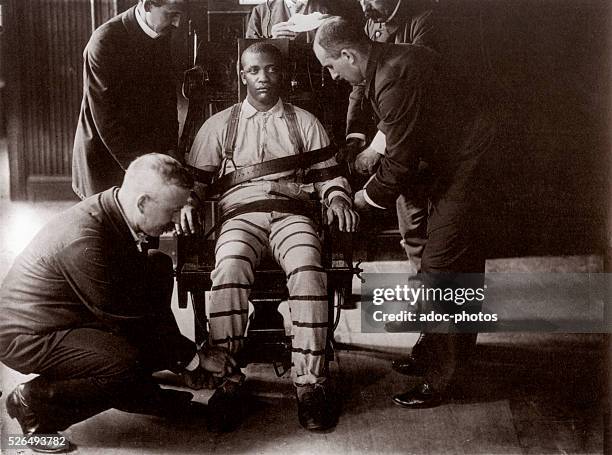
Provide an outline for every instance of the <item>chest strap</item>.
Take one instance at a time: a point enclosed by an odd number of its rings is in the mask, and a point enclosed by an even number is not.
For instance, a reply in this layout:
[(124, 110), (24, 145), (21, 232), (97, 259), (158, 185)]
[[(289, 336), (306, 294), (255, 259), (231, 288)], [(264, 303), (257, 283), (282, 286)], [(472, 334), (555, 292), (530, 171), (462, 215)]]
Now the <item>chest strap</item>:
[[(336, 152), (336, 148), (331, 145), (324, 148), (296, 155), (279, 158), (248, 166), (243, 167), (224, 175), (210, 185), (207, 192), (209, 196), (222, 194), (235, 186), (264, 176), (292, 170), (305, 169), (317, 163), (325, 161), (334, 156)], [(317, 178), (313, 182), (333, 178), (329, 173), (317, 172), (322, 170), (313, 171), (312, 177)], [(329, 170), (339, 171), (338, 167), (335, 166)], [(305, 176), (309, 177), (310, 172)], [(318, 178), (319, 177), (328, 177), (326, 178)]]

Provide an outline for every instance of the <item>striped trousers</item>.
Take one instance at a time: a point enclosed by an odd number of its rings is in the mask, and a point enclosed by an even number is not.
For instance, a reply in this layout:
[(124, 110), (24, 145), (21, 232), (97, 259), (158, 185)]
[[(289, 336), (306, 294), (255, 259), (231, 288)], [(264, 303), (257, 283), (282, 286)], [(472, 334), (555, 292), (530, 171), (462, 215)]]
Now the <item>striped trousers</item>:
[(210, 302), (210, 342), (214, 345), (226, 347), (233, 353), (240, 349), (244, 339), (248, 315), (248, 301), (256, 267), (265, 253), (271, 253), (286, 275), (289, 294), (288, 302), (292, 321), (292, 369), (293, 379), (296, 384), (318, 383), (324, 381), (325, 351), (328, 321), (327, 302), (327, 277), (321, 262), (321, 243), (312, 220), (305, 216), (276, 212), (254, 212), (236, 216), (223, 224), (218, 237), (215, 252), (215, 268), (211, 275), (212, 286), (208, 301)]

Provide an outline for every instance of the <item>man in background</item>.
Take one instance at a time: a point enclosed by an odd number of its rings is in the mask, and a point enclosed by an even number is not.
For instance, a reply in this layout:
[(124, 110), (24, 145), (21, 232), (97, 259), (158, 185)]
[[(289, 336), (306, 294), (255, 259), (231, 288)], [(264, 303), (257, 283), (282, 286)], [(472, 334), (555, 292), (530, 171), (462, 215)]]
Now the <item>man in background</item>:
[(177, 149), (178, 135), (178, 124), (176, 80), (172, 66), (170, 38), (171, 31), (178, 26), (185, 12), (186, 0), (139, 0), (138, 4), (100, 26), (92, 35), (84, 51), (84, 83), (82, 104), (75, 137), (72, 162), (72, 184), (74, 192), (82, 199), (120, 184), (129, 163), (140, 155), (153, 152), (173, 155)]

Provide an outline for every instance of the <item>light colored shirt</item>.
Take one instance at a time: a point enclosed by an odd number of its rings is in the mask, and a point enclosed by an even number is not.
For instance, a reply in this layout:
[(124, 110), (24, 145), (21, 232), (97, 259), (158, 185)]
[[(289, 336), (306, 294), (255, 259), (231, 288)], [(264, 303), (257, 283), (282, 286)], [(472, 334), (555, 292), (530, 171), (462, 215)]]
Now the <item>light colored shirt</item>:
[(308, 0), (284, 0), (284, 2), (290, 13), (290, 17), (297, 13), (299, 13), (304, 10), (308, 2)]
[(135, 13), (137, 21), (140, 26), (145, 33), (150, 37), (154, 39), (158, 38), (160, 35), (147, 24), (145, 19), (141, 14), (141, 9), (140, 4), (136, 9)]
[[(232, 161), (224, 159), (223, 152), (231, 112), (229, 108), (214, 115), (205, 122), (196, 136), (187, 160), (189, 165), (211, 172), (216, 172), (218, 176), (232, 172), (235, 164), (237, 169), (274, 159), (298, 154), (297, 146), (292, 139), (286, 120), (283, 102), (279, 100), (269, 111), (260, 112), (246, 100), (242, 103)], [(219, 206), (222, 212), (243, 204), (264, 199), (287, 198), (307, 200), (314, 191), (327, 203), (337, 196), (343, 197), (350, 203), (350, 188), (344, 176), (324, 181), (306, 184), (294, 182), (295, 169), (265, 176), (242, 184), (227, 191), (220, 199)], [(299, 133), (300, 131), (306, 152), (329, 146), (329, 139), (322, 125), (312, 114), (294, 105)], [(308, 169), (321, 169), (338, 165), (334, 157), (313, 165)]]

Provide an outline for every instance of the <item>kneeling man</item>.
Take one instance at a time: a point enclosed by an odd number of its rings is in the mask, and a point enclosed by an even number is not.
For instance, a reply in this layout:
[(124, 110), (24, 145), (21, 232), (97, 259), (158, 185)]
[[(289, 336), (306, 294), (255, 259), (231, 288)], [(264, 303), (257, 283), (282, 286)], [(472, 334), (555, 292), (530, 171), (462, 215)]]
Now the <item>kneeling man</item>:
[[(221, 377), (233, 369), (234, 361), (221, 349), (196, 351), (196, 345), (181, 334), (170, 308), (173, 286), (172, 263), (169, 257), (159, 251), (146, 249), (146, 236), (157, 236), (173, 226), (189, 196), (194, 181), (182, 165), (168, 155), (151, 154), (138, 157), (128, 168), (121, 188), (115, 187), (86, 199), (50, 221), (15, 261), (0, 290), (0, 362), (24, 374), (39, 374), (36, 378), (17, 387), (6, 399), (7, 414), (17, 419), (25, 435), (55, 433), (110, 408), (137, 413), (179, 417), (191, 414), (195, 407), (191, 393), (161, 389), (151, 376), (152, 372), (168, 369), (185, 374), (188, 383), (194, 384), (203, 367)], [(57, 437), (58, 445), (42, 444), (31, 448), (40, 452), (66, 451), (65, 437)]]

